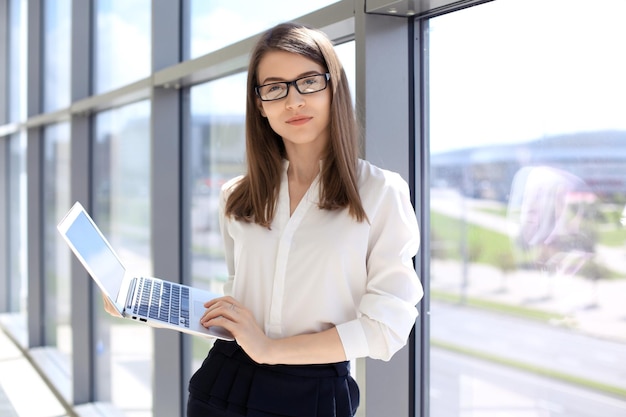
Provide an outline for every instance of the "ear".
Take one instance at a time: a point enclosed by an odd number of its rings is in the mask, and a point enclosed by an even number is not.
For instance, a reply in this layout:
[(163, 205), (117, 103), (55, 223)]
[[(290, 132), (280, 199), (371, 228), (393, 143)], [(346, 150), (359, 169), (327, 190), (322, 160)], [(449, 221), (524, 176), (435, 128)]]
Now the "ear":
[(261, 100), (257, 99), (257, 107), (259, 111), (262, 116), (263, 117), (267, 117), (265, 112), (263, 108), (263, 105)]

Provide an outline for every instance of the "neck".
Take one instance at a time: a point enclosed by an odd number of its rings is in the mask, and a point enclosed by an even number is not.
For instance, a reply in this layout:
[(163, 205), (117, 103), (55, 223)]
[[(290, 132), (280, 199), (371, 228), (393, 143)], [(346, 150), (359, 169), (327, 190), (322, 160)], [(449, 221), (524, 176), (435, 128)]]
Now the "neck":
[(290, 180), (303, 184), (310, 184), (320, 171), (321, 152), (309, 148), (303, 149), (306, 147), (292, 147), (287, 148), (287, 158), (289, 161), (289, 165), (287, 173)]
[(311, 184), (313, 180), (318, 174), (320, 170), (320, 163), (319, 159), (312, 160), (312, 159), (303, 160), (295, 158), (289, 158), (289, 166), (287, 172), (288, 178), (292, 181), (302, 184)]

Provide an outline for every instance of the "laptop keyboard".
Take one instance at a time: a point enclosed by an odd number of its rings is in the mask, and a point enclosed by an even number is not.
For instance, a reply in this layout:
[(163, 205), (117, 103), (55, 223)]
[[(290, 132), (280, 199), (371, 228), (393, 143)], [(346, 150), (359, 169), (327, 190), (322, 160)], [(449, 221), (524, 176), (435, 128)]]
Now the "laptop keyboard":
[(133, 313), (142, 316), (176, 325), (181, 325), (188, 328), (190, 323), (189, 316), (189, 288), (174, 283), (161, 281), (155, 281), (143, 278), (139, 278), (137, 297), (137, 301), (133, 308)]

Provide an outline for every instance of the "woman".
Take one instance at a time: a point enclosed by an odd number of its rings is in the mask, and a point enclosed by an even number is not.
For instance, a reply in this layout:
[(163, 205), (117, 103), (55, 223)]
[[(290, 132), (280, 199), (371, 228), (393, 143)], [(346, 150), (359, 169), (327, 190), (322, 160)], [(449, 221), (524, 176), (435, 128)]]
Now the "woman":
[(419, 230), (406, 183), (396, 174), (378, 168), (358, 158), (358, 137), (347, 78), (330, 41), (322, 32), (295, 24), (281, 24), (264, 33), (253, 50), (249, 67), (246, 118), (247, 174), (228, 182), (222, 189), (220, 219), (229, 274), (224, 296), (206, 303), (203, 326), (222, 326), (231, 332), (236, 342), (217, 341), (199, 370), (190, 378), (188, 416), (338, 416), (353, 416), (359, 403), (358, 387), (349, 374), (349, 360), (364, 356), (387, 360), (404, 345), (418, 313), (415, 306), (424, 294), (411, 262), (419, 247)]

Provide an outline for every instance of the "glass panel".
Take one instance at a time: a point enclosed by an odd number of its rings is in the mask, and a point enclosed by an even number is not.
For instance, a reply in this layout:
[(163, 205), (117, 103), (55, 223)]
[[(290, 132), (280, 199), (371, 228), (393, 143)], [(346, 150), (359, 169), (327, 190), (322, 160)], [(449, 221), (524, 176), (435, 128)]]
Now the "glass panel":
[(27, 28), (26, 21), (26, 2), (19, 0), (9, 0), (9, 34), (8, 56), (9, 68), (8, 74), (9, 112), (9, 122), (17, 122), (23, 120), (26, 114), (26, 103), (25, 99), (26, 95), (26, 44), (27, 40), (26, 35)]
[(626, 77), (626, 60), (622, 52), (626, 46), (626, 29), (620, 16), (626, 15), (626, 1), (598, 0), (592, 9), (584, 0), (501, 0), (434, 18), (429, 23), (429, 108), (431, 179), (430, 225), (432, 310), (431, 321), (431, 415), (440, 417), (472, 415), (489, 415), (593, 417), (626, 415), (625, 357), (626, 353), (626, 220)]
[(189, 11), (190, 50), (188, 55), (193, 58), (212, 52), (258, 33), (278, 23), (298, 17), (337, 2), (338, 0), (323, 0), (314, 2), (285, 0), (275, 0), (270, 3), (259, 1), (231, 0), (191, 0)]
[(44, 34), (43, 38), (44, 46), (44, 69), (43, 73), (44, 99), (44, 112), (50, 112), (68, 106), (70, 102), (70, 67), (71, 25), (71, 0), (51, 0), (42, 2), (44, 17)]
[(8, 228), (9, 232), (9, 286), (8, 290), (9, 298), (9, 311), (20, 314), (23, 326), (26, 330), (26, 315), (28, 290), (27, 281), (28, 270), (27, 265), (27, 213), (26, 152), (26, 137), (24, 131), (10, 137), (9, 142), (9, 222)]
[(70, 251), (55, 227), (70, 208), (70, 156), (69, 123), (57, 124), (44, 128), (44, 173), (43, 177), (44, 185), (44, 281), (44, 318), (45, 346), (55, 346), (64, 355), (63, 359), (69, 362), (61, 365), (65, 371), (71, 371), (69, 360), (72, 351), (70, 315), (71, 311), (70, 264)]
[[(151, 186), (150, 137), (150, 102), (145, 101), (100, 113), (95, 118), (95, 142), (93, 148), (93, 179), (94, 201), (93, 217), (129, 271), (133, 271), (140, 275), (152, 275), (150, 190)], [(111, 317), (103, 309), (102, 297), (98, 291), (95, 295), (96, 305), (96, 351), (97, 398), (101, 401), (110, 401), (129, 415), (149, 415), (152, 406), (153, 344), (153, 332), (151, 327)]]
[[(191, 125), (186, 153), (189, 181), (187, 185), (191, 199), (190, 227), (189, 236), (191, 243), (191, 285), (222, 293), (227, 274), (218, 222), (218, 199), (221, 185), (227, 180), (245, 172), (245, 127), (246, 73), (241, 73), (190, 88), (190, 101)], [(192, 339), (193, 347), (192, 373), (199, 368), (212, 342), (197, 337)]]
[(356, 56), (355, 58), (356, 50), (356, 46), (354, 41), (350, 41), (335, 46), (335, 50), (340, 59), (347, 77), (351, 93), (353, 106), (355, 106), (356, 100)]
[(96, 93), (101, 93), (147, 77), (151, 70), (151, 0), (97, 0), (95, 9), (97, 27), (95, 35), (95, 44), (94, 51), (95, 67), (94, 88)]

